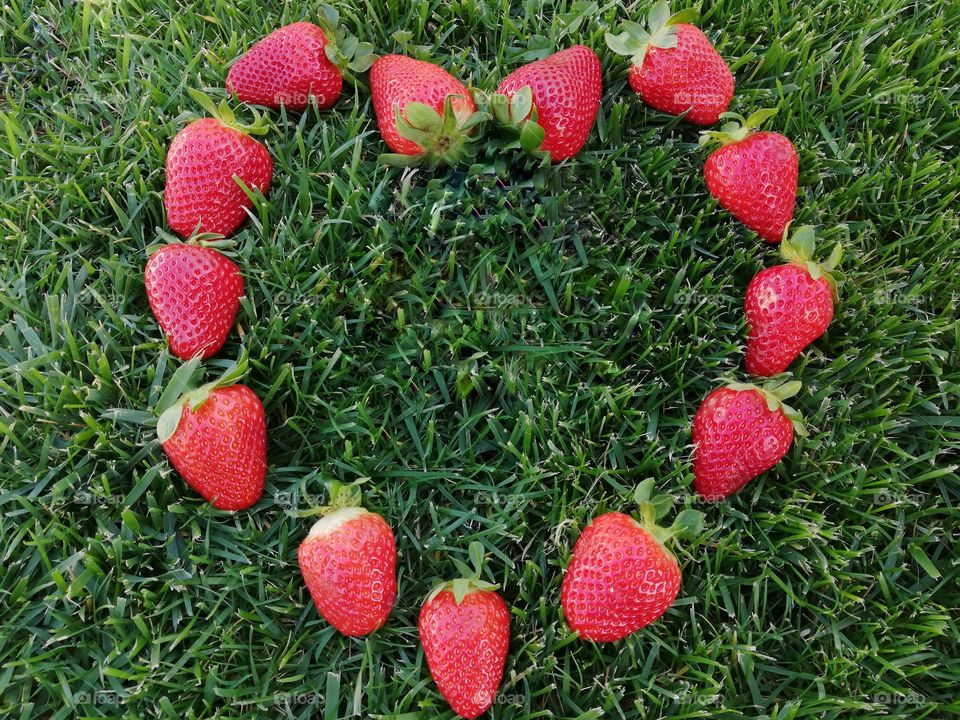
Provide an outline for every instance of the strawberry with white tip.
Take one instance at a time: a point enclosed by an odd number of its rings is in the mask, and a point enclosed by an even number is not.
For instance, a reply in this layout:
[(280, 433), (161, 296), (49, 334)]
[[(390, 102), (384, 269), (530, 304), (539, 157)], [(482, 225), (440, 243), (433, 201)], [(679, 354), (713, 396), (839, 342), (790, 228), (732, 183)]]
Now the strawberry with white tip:
[(384, 625), (394, 604), (397, 589), (396, 574), (396, 546), (393, 531), (381, 515), (367, 510), (359, 505), (360, 495), (355, 486), (341, 486), (334, 481), (331, 485), (331, 505), (320, 509), (322, 517), (315, 522), (296, 552), (301, 572), (318, 612), (336, 629), (345, 636), (358, 637), (369, 635)]

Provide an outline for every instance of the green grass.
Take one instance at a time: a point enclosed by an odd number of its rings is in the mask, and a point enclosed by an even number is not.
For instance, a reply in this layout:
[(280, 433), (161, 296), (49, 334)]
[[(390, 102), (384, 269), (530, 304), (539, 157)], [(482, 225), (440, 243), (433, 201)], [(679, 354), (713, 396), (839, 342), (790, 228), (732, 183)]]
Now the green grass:
[[(605, 95), (597, 127), (577, 161), (544, 172), (516, 157), (480, 156), (477, 168), (407, 174), (375, 163), (382, 146), (366, 89), (349, 90), (331, 112), (271, 116), (275, 178), (269, 199), (236, 237), (248, 287), (235, 331), (209, 374), (247, 347), (252, 361), (247, 383), (263, 398), (269, 422), (267, 489), (251, 512), (214, 512), (172, 472), (149, 426), (136, 425), (176, 368), (146, 303), (142, 277), (147, 248), (163, 238), (164, 149), (195, 108), (187, 88), (221, 89), (228, 63), (270, 28), (316, 15), (314, 3), (11, 0), (0, 8), (2, 111), (0, 118), (0, 537), (0, 716), (7, 718), (451, 718), (429, 675), (415, 631), (419, 605), (435, 579), (449, 576), (473, 539), (488, 548), (488, 570), (512, 608), (512, 640), (500, 697), (489, 718), (947, 718), (960, 716), (960, 645), (958, 576), (960, 285), (960, 118), (960, 2), (708, 0), (699, 21), (738, 77), (733, 111), (780, 106), (772, 125), (796, 141), (801, 165), (797, 222), (819, 224), (824, 237), (844, 240), (846, 280), (833, 326), (792, 368), (806, 385), (797, 402), (812, 430), (778, 466), (725, 503), (704, 506), (707, 531), (678, 550), (685, 578), (679, 599), (663, 619), (617, 645), (597, 646), (574, 639), (558, 611), (561, 576), (579, 531), (602, 509), (632, 510), (632, 487), (649, 476), (682, 507), (692, 504), (689, 423), (702, 397), (743, 362), (743, 288), (776, 254), (720, 210), (704, 189), (696, 128), (644, 108), (626, 85), (626, 64), (603, 47), (603, 31), (647, 9), (607, 3), (580, 24), (567, 0), (391, 0), (338, 2), (346, 26), (385, 53), (399, 47), (394, 33), (480, 88), (548, 49), (584, 41), (604, 62)], [(387, 627), (365, 640), (344, 639), (318, 617), (300, 580), (295, 550), (312, 520), (297, 514), (324, 502), (323, 482), (363, 481), (367, 505), (385, 515), (398, 534), (400, 591)]]

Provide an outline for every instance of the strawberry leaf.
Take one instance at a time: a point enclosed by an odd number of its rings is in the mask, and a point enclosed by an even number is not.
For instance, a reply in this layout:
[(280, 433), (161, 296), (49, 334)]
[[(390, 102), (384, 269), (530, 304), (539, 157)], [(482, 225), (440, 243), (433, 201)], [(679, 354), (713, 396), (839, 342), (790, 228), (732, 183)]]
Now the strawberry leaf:
[(666, 26), (671, 17), (670, 8), (668, 0), (658, 0), (650, 11), (648, 17), (648, 26), (652, 34), (657, 33), (662, 28)]
[(478, 578), (480, 577), (484, 560), (484, 547), (479, 541), (470, 542), (468, 549), (468, 554), (474, 569), (473, 577)]
[(422, 103), (416, 102), (408, 102), (404, 109), (404, 114), (408, 123), (413, 127), (420, 130), (437, 132), (442, 128), (442, 119), (435, 109)]
[(528, 84), (521, 88), (515, 93), (510, 102), (509, 116), (512, 122), (517, 123), (523, 122), (529, 115), (533, 106), (532, 89)]
[(192, 387), (200, 371), (200, 358), (193, 358), (182, 365), (175, 371), (156, 404), (155, 411), (161, 415), (168, 409), (175, 405), (180, 398)]
[(678, 537), (687, 536), (689, 537), (696, 536), (702, 533), (704, 526), (705, 516), (702, 512), (691, 509), (685, 509), (679, 513), (670, 529), (672, 535)]
[(173, 436), (177, 429), (183, 413), (183, 405), (178, 403), (169, 408), (160, 415), (157, 424), (157, 435), (161, 444), (165, 443)]
[(471, 588), (469, 580), (464, 578), (460, 578), (452, 581), (452, 591), (454, 595), (455, 604), (460, 605), (469, 592)]
[(530, 153), (540, 148), (545, 138), (545, 130), (538, 123), (531, 121), (526, 121), (522, 127), (519, 140), (520, 147), (526, 152)]
[(669, 19), (668, 24), (672, 26), (680, 24), (688, 24), (697, 19), (699, 13), (697, 7), (692, 7), (674, 13)]

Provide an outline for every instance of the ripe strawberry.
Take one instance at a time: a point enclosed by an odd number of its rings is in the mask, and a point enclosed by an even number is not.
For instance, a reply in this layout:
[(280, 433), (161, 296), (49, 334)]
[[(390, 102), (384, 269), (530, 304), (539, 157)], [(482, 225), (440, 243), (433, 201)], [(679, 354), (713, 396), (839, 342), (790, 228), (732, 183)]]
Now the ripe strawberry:
[(745, 120), (739, 115), (740, 123), (730, 122), (723, 125), (720, 131), (707, 131), (701, 134), (701, 145), (719, 142), (724, 145), (708, 157), (705, 166), (705, 176), (708, 191), (739, 220), (769, 243), (779, 243), (793, 217), (796, 200), (798, 176), (798, 159), (796, 151), (789, 139), (780, 134), (772, 132), (754, 132), (763, 121), (775, 114), (776, 110), (759, 110)]
[[(266, 430), (264, 409), (258, 397), (246, 386), (236, 384), (228, 385), (237, 371), (230, 371), (224, 378), (187, 392), (163, 411), (158, 422), (157, 432), (163, 448), (175, 469), (190, 486), (218, 509), (234, 511), (248, 508), (258, 500), (263, 490), (266, 468)], [(195, 370), (198, 358), (182, 367)]]
[(694, 446), (693, 470), (695, 491), (704, 499), (712, 501), (723, 499), (738, 491), (752, 479), (776, 465), (786, 455), (795, 434), (806, 435), (799, 414), (783, 402), (800, 391), (800, 382), (773, 381), (761, 387), (740, 383), (733, 383), (709, 393), (694, 417), (692, 437)]
[(501, 124), (521, 127), (520, 145), (524, 150), (548, 154), (552, 162), (557, 163), (574, 156), (582, 149), (594, 124), (599, 108), (602, 89), (601, 66), (596, 54), (586, 46), (578, 45), (523, 66), (512, 72), (500, 84), (496, 92), (505, 100), (492, 99), (493, 114)]
[(205, 359), (217, 353), (223, 345), (234, 321), (244, 289), (244, 280), (237, 265), (220, 253), (210, 248), (192, 244), (170, 244), (158, 250), (148, 260), (145, 271), (145, 286), (150, 306), (167, 338), (171, 352), (185, 361), (195, 356)]
[(342, 634), (352, 637), (368, 635), (383, 626), (393, 606), (397, 588), (395, 567), (396, 551), (394, 535), (390, 527), (380, 515), (350, 504), (360, 499), (351, 493), (346, 504), (337, 502), (316, 522), (298, 549), (298, 560), (302, 574), (319, 613)]
[(470, 553), (474, 560), (474, 572), (457, 563), (468, 576), (438, 585), (430, 594), (422, 607), (419, 619), (419, 634), (429, 669), (442, 695), (456, 714), (469, 719), (476, 718), (491, 707), (500, 684), (509, 644), (509, 608), (495, 590), (496, 586), (479, 579), (483, 549), (476, 543), (471, 545)]
[(814, 249), (814, 228), (804, 225), (793, 234), (792, 240), (783, 240), (780, 252), (787, 263), (765, 269), (754, 277), (746, 290), (745, 309), (749, 331), (745, 364), (747, 372), (754, 375), (769, 376), (783, 372), (806, 347), (824, 333), (834, 316), (834, 297), (836, 290), (836, 280), (831, 273), (839, 263), (842, 252), (839, 242), (835, 247), (831, 256), (825, 263), (819, 264), (812, 260)]
[(730, 69), (704, 34), (689, 22), (697, 16), (696, 9), (685, 10), (671, 16), (668, 0), (662, 0), (655, 4), (648, 17), (647, 28), (632, 22), (623, 23), (624, 32), (618, 35), (606, 34), (607, 44), (615, 53), (631, 57), (632, 63), (629, 74), (629, 84), (649, 106), (672, 115), (687, 113), (686, 120), (699, 125), (714, 124), (727, 109), (734, 93), (734, 79)]
[(561, 602), (567, 623), (583, 639), (598, 642), (610, 642), (624, 638), (658, 619), (673, 603), (680, 589), (681, 575), (677, 561), (665, 544), (676, 535), (700, 533), (703, 525), (703, 514), (692, 510), (682, 511), (671, 528), (657, 526), (658, 513), (667, 510), (669, 498), (649, 499), (653, 482), (648, 479), (637, 488), (637, 499), (641, 509), (642, 523), (622, 513), (612, 512), (597, 516), (580, 536), (575, 545), (572, 558), (564, 576), (561, 593)]
[[(271, 158), (265, 147), (245, 133), (262, 131), (262, 123), (240, 129), (227, 106), (223, 104), (215, 111), (218, 116), (196, 120), (176, 134), (170, 146), (166, 161), (166, 183), (164, 202), (170, 227), (185, 239), (197, 233), (213, 233), (226, 236), (233, 232), (247, 217), (247, 211), (253, 204), (241, 186), (233, 179), (236, 175), (248, 188), (268, 192), (273, 170)], [(210, 103), (204, 105), (207, 110), (213, 108)]]
[(368, 68), (375, 58), (371, 53), (373, 46), (369, 43), (358, 43), (356, 39), (336, 29), (337, 19), (335, 10), (326, 5), (332, 16), (321, 18), (318, 25), (308, 22), (296, 22), (277, 29), (255, 44), (230, 68), (226, 82), (227, 90), (243, 102), (277, 108), (283, 105), (289, 109), (302, 111), (308, 106), (310, 97), (314, 97), (319, 109), (326, 109), (332, 106), (340, 95), (343, 83), (343, 71), (347, 69), (362, 72)]
[(395, 153), (381, 156), (383, 162), (409, 166), (423, 164), (430, 166), (452, 164), (473, 154), (471, 131), (486, 119), (485, 113), (476, 113), (476, 105), (468, 88), (444, 69), (434, 64), (404, 56), (392, 54), (378, 58), (370, 70), (370, 88), (378, 126), (384, 141)]

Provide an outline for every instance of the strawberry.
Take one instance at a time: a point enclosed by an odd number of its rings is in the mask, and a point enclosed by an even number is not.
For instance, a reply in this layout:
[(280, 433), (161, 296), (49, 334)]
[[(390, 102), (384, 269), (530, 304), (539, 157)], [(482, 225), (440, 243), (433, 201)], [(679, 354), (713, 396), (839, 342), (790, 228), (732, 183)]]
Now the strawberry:
[(261, 402), (254, 392), (245, 386), (233, 383), (246, 369), (246, 356), (219, 379), (196, 389), (189, 389), (173, 402), (169, 400), (174, 391), (186, 387), (197, 368), (199, 359), (195, 358), (180, 368), (158, 404), (158, 409), (162, 410), (157, 427), (158, 437), (173, 466), (190, 486), (218, 509), (234, 511), (248, 508), (258, 500), (263, 490), (266, 468), (266, 436), (265, 413)]
[(629, 74), (629, 85), (649, 106), (672, 115), (686, 114), (686, 120), (699, 125), (712, 125), (726, 111), (734, 93), (734, 79), (730, 69), (702, 31), (688, 23), (698, 15), (694, 8), (671, 15), (668, 0), (659, 0), (648, 15), (647, 28), (632, 22), (623, 23), (623, 31), (618, 35), (606, 34), (607, 44), (615, 53), (631, 57), (632, 63)]
[(456, 714), (469, 719), (476, 718), (491, 707), (500, 684), (509, 644), (509, 610), (505, 602), (495, 590), (497, 586), (480, 579), (483, 550), (479, 543), (471, 543), (470, 555), (474, 563), (473, 572), (461, 563), (456, 563), (466, 577), (439, 584), (426, 599), (419, 617), (419, 634), (429, 669), (442, 695)]
[(468, 88), (446, 70), (434, 64), (404, 56), (393, 54), (378, 58), (370, 70), (370, 88), (378, 126), (384, 141), (394, 153), (381, 156), (381, 161), (402, 166), (453, 164), (473, 154), (471, 131), (487, 119), (485, 114), (476, 112), (476, 105)]
[(352, 637), (368, 635), (383, 626), (392, 608), (396, 594), (396, 548), (394, 534), (382, 516), (357, 506), (359, 495), (334, 486), (332, 506), (324, 509), (324, 515), (312, 527), (308, 535), (298, 548), (298, 559), (301, 572), (319, 613), (342, 634)]
[(226, 89), (243, 102), (275, 108), (284, 107), (300, 111), (307, 109), (311, 96), (321, 110), (330, 108), (340, 95), (343, 83), (343, 72), (348, 69), (361, 72), (368, 68), (375, 58), (372, 54), (373, 46), (369, 43), (358, 43), (355, 38), (335, 29), (339, 18), (331, 6), (321, 6), (329, 14), (319, 20), (319, 25), (308, 22), (296, 22), (277, 29), (256, 43), (232, 65), (227, 76)]
[(596, 54), (586, 46), (578, 45), (520, 67), (503, 79), (491, 104), (494, 116), (501, 125), (514, 126), (520, 129), (519, 145), (526, 151), (548, 155), (551, 162), (557, 163), (574, 156), (584, 147), (599, 110), (602, 87), (601, 66)]
[(746, 291), (745, 308), (748, 327), (748, 335), (745, 366), (748, 373), (761, 376), (770, 376), (783, 372), (806, 347), (824, 333), (834, 316), (834, 298), (836, 291), (836, 280), (832, 273), (839, 263), (843, 247), (838, 243), (827, 261), (820, 265), (812, 260), (814, 249), (814, 229), (809, 225), (797, 229), (790, 240), (783, 240), (780, 253), (787, 263), (764, 269), (753, 278)]
[(800, 382), (770, 381), (762, 387), (740, 383), (733, 383), (715, 390), (708, 395), (694, 416), (692, 436), (694, 449), (694, 488), (703, 499), (710, 501), (721, 500), (738, 491), (752, 479), (774, 466), (784, 457), (791, 445), (795, 431), (798, 435), (806, 435), (798, 413), (783, 402), (800, 391)]
[(777, 110), (759, 110), (746, 119), (729, 112), (724, 115), (738, 118), (740, 122), (729, 122), (723, 125), (720, 131), (706, 131), (701, 134), (700, 145), (720, 142), (723, 146), (708, 157), (705, 166), (705, 177), (708, 191), (739, 220), (769, 243), (779, 243), (792, 219), (796, 201), (798, 174), (798, 157), (793, 144), (783, 135), (772, 132), (755, 132), (763, 121), (775, 114)]
[(145, 270), (145, 286), (150, 306), (167, 338), (171, 352), (185, 361), (195, 356), (205, 359), (217, 353), (223, 345), (234, 321), (244, 289), (244, 281), (238, 266), (218, 251), (196, 244), (173, 244), (162, 247), (149, 258)]
[[(264, 127), (259, 121), (252, 126), (239, 126), (225, 102), (216, 109), (207, 98), (201, 104), (217, 116), (194, 121), (177, 133), (170, 146), (166, 160), (166, 183), (164, 202), (170, 227), (185, 239), (197, 233), (212, 233), (226, 236), (233, 232), (247, 218), (247, 211), (254, 204), (234, 176), (249, 188), (267, 192), (272, 178), (273, 167), (271, 158), (265, 147), (246, 133), (263, 131)], [(203, 97), (195, 93), (196, 100)]]
[(672, 605), (680, 590), (681, 574), (677, 561), (666, 545), (676, 535), (700, 533), (703, 525), (703, 514), (692, 510), (681, 511), (671, 528), (662, 528), (655, 523), (669, 506), (670, 497), (663, 496), (650, 500), (653, 480), (646, 480), (637, 488), (636, 499), (640, 505), (642, 523), (620, 512), (610, 512), (596, 517), (582, 533), (575, 544), (571, 561), (564, 576), (561, 592), (561, 602), (567, 623), (582, 639), (598, 642), (609, 642), (622, 639), (655, 621)]

